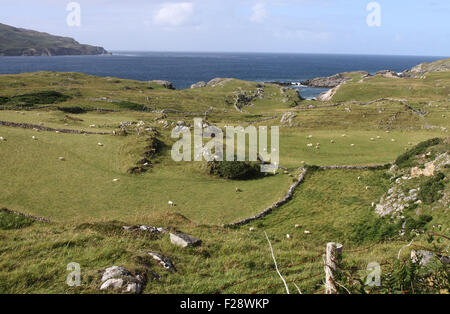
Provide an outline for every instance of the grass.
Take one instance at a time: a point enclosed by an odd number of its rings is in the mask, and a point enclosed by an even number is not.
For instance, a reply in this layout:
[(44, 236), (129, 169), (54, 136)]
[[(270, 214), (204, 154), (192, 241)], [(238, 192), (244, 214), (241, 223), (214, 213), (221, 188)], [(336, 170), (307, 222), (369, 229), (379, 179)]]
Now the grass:
[(20, 229), (32, 225), (34, 221), (30, 218), (24, 216), (9, 212), (6, 210), (0, 209), (0, 229), (3, 230)]
[(0, 105), (6, 105), (24, 107), (31, 107), (38, 104), (51, 104), (63, 102), (71, 98), (70, 97), (59, 92), (53, 91), (43, 91), (39, 92), (19, 95), (8, 97), (4, 96), (0, 97)]
[[(48, 127), (103, 132), (110, 135), (87, 135), (46, 132), (0, 126), (0, 154), (1, 158), (0, 207), (50, 219), (51, 223), (33, 222), (22, 216), (0, 213), (0, 293), (97, 293), (102, 269), (114, 265), (123, 266), (132, 271), (144, 272), (155, 271), (163, 277), (158, 281), (148, 281), (145, 293), (283, 293), (284, 289), (274, 269), (264, 231), (269, 235), (282, 273), (290, 283), (294, 279), (304, 293), (323, 293), (323, 267), (320, 255), (330, 240), (344, 244), (344, 263), (357, 268), (359, 277), (364, 279), (367, 263), (376, 261), (389, 270), (399, 250), (411, 238), (398, 236), (398, 225), (387, 223), (376, 216), (371, 203), (378, 202), (391, 186), (392, 175), (385, 170), (345, 170), (309, 171), (304, 182), (297, 188), (291, 201), (259, 220), (238, 228), (228, 229), (220, 226), (257, 214), (284, 196), (303, 162), (310, 165), (371, 165), (397, 162), (404, 171), (423, 161), (417, 155), (430, 151), (433, 157), (449, 150), (443, 141), (435, 142), (434, 138), (445, 138), (449, 127), (448, 72), (428, 74), (425, 79), (392, 80), (376, 77), (366, 79), (361, 84), (358, 76), (343, 86), (331, 102), (320, 104), (337, 106), (312, 108), (317, 102), (299, 100), (291, 89), (285, 97), (279, 86), (264, 84), (264, 99), (257, 99), (241, 113), (233, 108), (235, 92), (256, 92), (258, 83), (228, 80), (217, 86), (177, 91), (167, 89), (153, 82), (142, 82), (112, 78), (101, 78), (75, 73), (38, 72), (16, 75), (0, 75), (0, 96), (9, 99), (21, 95), (52, 91), (71, 97), (40, 110), (0, 110), (0, 120), (43, 125)], [(280, 164), (290, 171), (259, 179), (234, 181), (208, 175), (202, 163), (176, 163), (170, 157), (170, 148), (174, 141), (169, 133), (178, 120), (189, 123), (212, 107), (207, 120), (217, 126), (233, 125), (278, 126), (282, 115), (289, 110), (297, 115), (291, 127), (280, 126)], [(442, 196), (408, 211), (408, 228), (424, 228), (448, 235), (448, 179), (427, 183), (423, 177), (408, 181), (408, 186), (421, 185), (425, 194), (443, 190)], [(123, 232), (121, 226), (135, 224), (164, 227), (185, 232), (201, 239), (204, 243), (200, 247), (183, 249), (173, 246), (167, 235), (155, 236)], [(131, 175), (126, 171), (144, 157), (150, 132), (136, 129), (138, 120), (155, 130), (161, 145), (157, 154), (151, 156), (151, 168), (143, 174)], [(65, 284), (69, 262), (79, 262), (82, 272), (82, 286), (71, 288)], [(178, 269), (176, 273), (166, 272), (147, 255), (147, 251), (157, 251), (170, 258)], [(446, 243), (430, 243), (424, 234), (415, 238), (415, 244), (429, 248), (440, 247)], [(119, 124), (128, 121), (134, 122), (126, 136), (121, 135)], [(408, 106), (391, 98), (404, 97)], [(386, 97), (369, 105), (359, 103)], [(404, 250), (402, 258), (407, 258), (410, 251)], [(426, 113), (421, 116), (409, 108)], [(169, 199), (178, 205), (170, 208)], [(442, 172), (448, 178), (448, 168)], [(414, 145), (429, 140), (426, 144)]]

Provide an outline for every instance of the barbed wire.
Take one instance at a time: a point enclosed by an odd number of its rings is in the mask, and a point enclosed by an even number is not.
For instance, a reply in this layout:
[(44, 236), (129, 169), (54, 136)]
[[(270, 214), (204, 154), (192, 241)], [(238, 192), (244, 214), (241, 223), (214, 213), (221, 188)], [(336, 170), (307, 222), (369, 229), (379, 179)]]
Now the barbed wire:
[[(259, 278), (272, 272), (274, 272), (274, 269), (269, 269), (269, 270), (253, 275), (241, 280), (225, 284), (221, 287), (213, 292), (213, 294), (218, 294), (225, 290), (230, 288), (236, 286), (243, 284), (253, 279)], [(297, 263), (283, 267), (281, 267), (281, 270), (289, 269), (307, 264), (316, 262), (320, 258), (324, 256), (325, 252), (321, 252), (314, 256), (308, 258), (299, 263)], [(348, 254), (366, 251), (372, 248), (377, 247), (386, 243), (383, 239), (377, 242), (365, 247), (351, 250), (345, 250), (344, 253)], [(303, 281), (317, 277), (324, 273), (321, 271), (310, 276), (286, 281), (290, 284)], [(250, 294), (254, 294), (273, 288), (281, 287), (284, 283), (277, 283), (258, 289), (250, 291)], [(355, 266), (347, 267), (340, 265), (339, 268), (340, 271), (349, 271), (353, 272), (366, 271), (366, 269), (362, 269)], [(382, 263), (379, 266), (383, 266), (391, 264), (391, 261), (386, 261)], [(428, 249), (419, 245), (413, 245), (413, 247)]]
[[(286, 281), (289, 283), (294, 283), (303, 281), (317, 277), (323, 274), (322, 270), (321, 272), (317, 273), (307, 277), (295, 279), (294, 280)], [(278, 287), (283, 285), (283, 283), (278, 283), (280, 284), (276, 284), (272, 285), (256, 290), (251, 291), (250, 294), (255, 294), (269, 289)]]
[[(266, 271), (258, 274), (253, 275), (242, 280), (226, 284), (213, 292), (213, 294), (218, 294), (223, 291), (231, 287), (242, 284), (252, 279), (258, 278), (263, 276), (269, 273), (274, 271), (274, 269), (270, 269)], [(306, 260), (305, 260), (300, 263), (298, 263), (284, 267), (283, 269), (289, 269), (295, 267), (301, 266), (305, 264), (312, 263), (314, 262), (321, 257), (324, 253), (323, 252), (315, 256), (311, 257)]]

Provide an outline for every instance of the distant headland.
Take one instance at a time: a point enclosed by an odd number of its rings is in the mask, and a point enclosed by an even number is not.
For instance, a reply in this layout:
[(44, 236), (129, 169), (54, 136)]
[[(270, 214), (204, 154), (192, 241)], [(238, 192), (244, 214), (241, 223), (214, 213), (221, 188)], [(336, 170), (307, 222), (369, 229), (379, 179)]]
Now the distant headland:
[(111, 54), (102, 47), (81, 44), (71, 38), (51, 35), (46, 33), (14, 27), (0, 23), (0, 56), (51, 56), (74, 55), (98, 55)]

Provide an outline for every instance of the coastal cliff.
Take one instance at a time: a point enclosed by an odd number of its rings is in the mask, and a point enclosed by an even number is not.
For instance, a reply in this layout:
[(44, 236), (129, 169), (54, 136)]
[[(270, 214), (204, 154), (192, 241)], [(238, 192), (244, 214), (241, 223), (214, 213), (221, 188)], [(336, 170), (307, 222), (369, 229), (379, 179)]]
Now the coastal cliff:
[(73, 55), (97, 55), (110, 54), (102, 47), (81, 44), (71, 38), (51, 35), (49, 34), (10, 26), (0, 23), (0, 56), (50, 56)]

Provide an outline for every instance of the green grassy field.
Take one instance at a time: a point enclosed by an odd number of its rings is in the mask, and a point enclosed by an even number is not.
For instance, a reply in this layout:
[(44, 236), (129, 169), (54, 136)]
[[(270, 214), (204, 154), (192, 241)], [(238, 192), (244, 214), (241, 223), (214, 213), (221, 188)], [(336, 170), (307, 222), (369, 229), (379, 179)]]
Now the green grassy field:
[[(394, 268), (398, 250), (411, 240), (410, 235), (372, 233), (380, 220), (373, 207), (394, 183), (387, 170), (336, 170), (310, 171), (289, 202), (263, 218), (244, 226), (230, 229), (221, 226), (257, 214), (284, 196), (304, 164), (321, 166), (344, 165), (360, 166), (393, 163), (396, 158), (422, 141), (433, 138), (448, 138), (449, 118), (450, 72), (429, 73), (425, 79), (391, 79), (372, 77), (362, 80), (358, 76), (342, 86), (332, 100), (324, 103), (300, 100), (293, 90), (283, 91), (279, 86), (227, 79), (216, 86), (176, 91), (154, 83), (108, 78), (101, 78), (75, 73), (38, 72), (0, 77), (0, 121), (31, 124), (46, 127), (108, 133), (87, 135), (0, 126), (0, 176), (0, 208), (49, 219), (49, 224), (9, 213), (0, 213), (0, 293), (98, 293), (102, 270), (115, 264), (140, 273), (158, 272), (162, 278), (147, 282), (144, 293), (284, 293), (284, 287), (275, 271), (264, 230), (271, 240), (280, 269), (288, 281), (292, 292), (297, 292), (293, 282), (305, 293), (323, 293), (323, 264), (321, 256), (327, 242), (334, 241), (344, 244), (343, 266), (350, 270), (342, 282), (354, 292), (362, 292), (347, 277), (364, 279), (368, 262), (379, 262), (387, 274)], [(220, 126), (231, 125), (280, 126), (280, 164), (289, 170), (289, 175), (280, 169), (277, 174), (254, 180), (228, 180), (208, 175), (202, 162), (178, 163), (170, 158), (171, 130), (179, 120), (193, 125), (193, 117), (202, 117), (208, 109), (208, 122)], [(445, 235), (430, 240), (424, 232), (414, 238), (414, 245), (442, 251), (448, 243), (448, 179), (444, 179), (440, 199), (407, 212), (413, 221), (423, 214), (433, 216), (423, 231), (437, 231), (432, 227), (440, 224), (439, 233)], [(144, 234), (123, 232), (120, 227), (134, 224), (158, 226), (182, 231), (202, 239), (202, 246), (182, 249), (171, 244), (168, 235), (150, 236)], [(149, 132), (130, 127), (125, 137), (118, 126), (124, 121), (143, 122), (145, 127), (156, 131), (163, 147), (152, 158), (150, 171), (135, 176), (126, 172), (143, 157)], [(11, 102), (14, 96), (53, 90), (71, 98), (62, 102), (36, 104), (22, 108)], [(70, 261), (80, 263), (82, 270), (82, 285), (73, 289), (66, 285), (67, 265)], [(254, 99), (239, 111), (233, 107), (235, 93), (254, 94), (259, 88), (264, 88), (264, 97)], [(148, 250), (160, 252), (173, 261), (178, 271), (173, 273), (164, 270), (147, 255)], [(279, 123), (285, 112), (295, 113), (291, 125)], [(449, 145), (445, 143), (430, 149), (448, 153)], [(424, 184), (425, 178), (410, 180), (408, 186)], [(407, 261), (412, 246), (402, 253), (402, 260)], [(84, 109), (86, 113), (73, 113), (76, 108)], [(445, 292), (436, 284), (434, 292)], [(168, 201), (176, 203), (176, 207), (169, 206)], [(449, 175), (447, 166), (443, 175)]]

